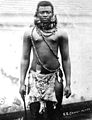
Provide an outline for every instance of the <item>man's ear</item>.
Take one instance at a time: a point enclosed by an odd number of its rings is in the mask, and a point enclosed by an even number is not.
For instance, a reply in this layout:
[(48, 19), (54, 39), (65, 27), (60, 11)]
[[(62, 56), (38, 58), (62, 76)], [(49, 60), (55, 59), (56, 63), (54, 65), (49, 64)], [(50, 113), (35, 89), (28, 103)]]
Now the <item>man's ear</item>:
[(51, 22), (56, 22), (57, 24), (57, 19), (56, 15), (53, 15), (51, 19)]
[(34, 23), (35, 25), (39, 25), (41, 22), (39, 18), (40, 17), (35, 16), (37, 17), (34, 17)]
[(34, 18), (35, 17), (37, 17), (38, 12), (35, 12)]

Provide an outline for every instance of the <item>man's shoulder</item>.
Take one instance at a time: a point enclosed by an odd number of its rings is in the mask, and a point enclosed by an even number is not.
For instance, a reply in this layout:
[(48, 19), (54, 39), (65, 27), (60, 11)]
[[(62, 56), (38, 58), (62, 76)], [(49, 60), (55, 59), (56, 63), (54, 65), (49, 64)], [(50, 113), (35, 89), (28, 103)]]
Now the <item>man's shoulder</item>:
[(30, 26), (26, 28), (24, 32), (24, 37), (30, 37), (33, 29), (34, 27), (35, 26)]
[(67, 31), (61, 27), (58, 27), (57, 30), (59, 38), (60, 37), (68, 37)]

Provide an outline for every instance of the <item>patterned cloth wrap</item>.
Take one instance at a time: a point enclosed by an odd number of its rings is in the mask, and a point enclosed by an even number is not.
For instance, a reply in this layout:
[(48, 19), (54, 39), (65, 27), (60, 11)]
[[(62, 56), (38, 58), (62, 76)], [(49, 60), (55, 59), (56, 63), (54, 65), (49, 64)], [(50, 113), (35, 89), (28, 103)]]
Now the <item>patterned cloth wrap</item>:
[(55, 73), (45, 74), (41, 74), (33, 71), (32, 70), (30, 74), (29, 72), (28, 82), (29, 80), (29, 87), (30, 91), (29, 89), (29, 95), (28, 93), (29, 98), (28, 102), (29, 104), (33, 102), (37, 102), (39, 101), (41, 106), (40, 109), (40, 113), (44, 108), (45, 110), (46, 105), (45, 101), (52, 101), (56, 103), (57, 102), (55, 94), (55, 88), (54, 90), (55, 85), (55, 81), (57, 78), (59, 82), (58, 75), (59, 77), (59, 71), (53, 72)]

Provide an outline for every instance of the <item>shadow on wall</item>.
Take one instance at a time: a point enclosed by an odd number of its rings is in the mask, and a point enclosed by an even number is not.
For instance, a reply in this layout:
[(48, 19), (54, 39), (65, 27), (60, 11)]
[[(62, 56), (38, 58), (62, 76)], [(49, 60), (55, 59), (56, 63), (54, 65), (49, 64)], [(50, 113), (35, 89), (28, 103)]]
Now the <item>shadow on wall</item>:
[(0, 114), (11, 113), (11, 112), (22, 111), (23, 109), (23, 105), (22, 101), (20, 97), (18, 83), (19, 85), (19, 78), (13, 77), (12, 75), (8, 75), (2, 68), (0, 71), (0, 81), (2, 81), (0, 85)]

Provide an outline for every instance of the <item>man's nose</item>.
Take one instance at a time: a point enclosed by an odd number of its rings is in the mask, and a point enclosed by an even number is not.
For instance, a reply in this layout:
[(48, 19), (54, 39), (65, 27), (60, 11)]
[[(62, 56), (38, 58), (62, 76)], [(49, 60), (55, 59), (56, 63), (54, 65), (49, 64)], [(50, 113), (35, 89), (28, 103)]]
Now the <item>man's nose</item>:
[(48, 13), (44, 12), (43, 16), (47, 16), (47, 14)]

